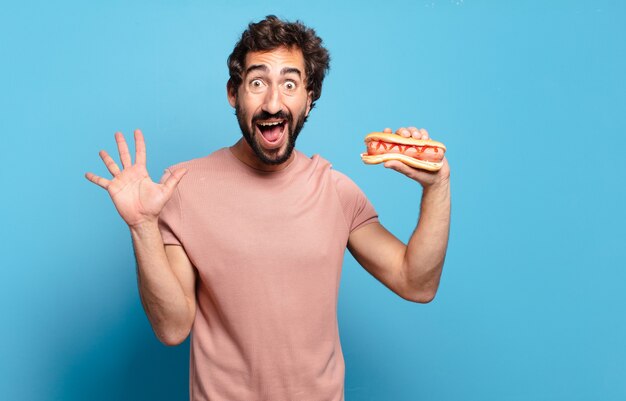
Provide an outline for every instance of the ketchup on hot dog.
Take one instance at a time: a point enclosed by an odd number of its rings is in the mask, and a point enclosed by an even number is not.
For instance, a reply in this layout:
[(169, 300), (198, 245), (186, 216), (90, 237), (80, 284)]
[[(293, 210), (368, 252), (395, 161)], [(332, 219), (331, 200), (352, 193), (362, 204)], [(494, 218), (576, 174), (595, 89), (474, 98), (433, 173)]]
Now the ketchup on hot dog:
[(420, 140), (412, 138), (408, 138), (395, 134), (375, 132), (370, 134), (365, 137), (367, 152), (361, 155), (364, 162), (368, 164), (376, 164), (391, 160), (399, 160), (412, 167), (424, 169), (431, 171), (436, 171), (440, 169), (446, 149), (445, 145), (439, 142), (431, 140)]

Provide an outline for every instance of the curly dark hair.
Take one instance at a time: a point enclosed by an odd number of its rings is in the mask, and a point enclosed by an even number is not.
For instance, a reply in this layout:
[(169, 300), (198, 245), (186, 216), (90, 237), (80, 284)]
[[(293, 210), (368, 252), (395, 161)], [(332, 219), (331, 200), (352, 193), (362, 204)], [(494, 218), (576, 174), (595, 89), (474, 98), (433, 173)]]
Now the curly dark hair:
[(311, 110), (315, 102), (321, 95), (323, 78), (329, 69), (330, 55), (326, 48), (322, 46), (322, 39), (318, 37), (313, 29), (307, 27), (299, 21), (293, 22), (283, 21), (273, 15), (269, 15), (263, 20), (257, 23), (250, 23), (235, 46), (228, 59), (229, 77), (228, 86), (229, 90), (237, 90), (242, 82), (242, 75), (245, 65), (245, 59), (248, 52), (265, 51), (270, 51), (280, 47), (298, 48), (302, 51), (305, 65), (305, 73), (307, 81), (306, 88), (312, 95)]

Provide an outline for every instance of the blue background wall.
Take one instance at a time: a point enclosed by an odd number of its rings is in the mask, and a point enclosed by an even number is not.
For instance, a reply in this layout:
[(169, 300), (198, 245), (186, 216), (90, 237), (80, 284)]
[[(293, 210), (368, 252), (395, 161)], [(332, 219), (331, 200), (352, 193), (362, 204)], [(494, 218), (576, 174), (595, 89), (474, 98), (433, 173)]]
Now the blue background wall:
[(273, 13), (288, 19), (300, 19), (317, 30), (332, 53), (332, 67), (321, 98), (301, 136), (299, 148), (307, 154), (319, 153), (358, 183), (375, 204), (383, 223), (400, 238), (407, 241), (418, 217), (419, 185), (394, 172), (360, 163), (364, 134), (390, 126), (420, 125), (448, 146), (453, 188), (453, 225), (443, 280), (436, 301), (427, 305), (412, 304), (394, 295), (347, 256), (340, 295), (339, 320), (347, 369), (346, 400), (626, 400), (626, 233), (626, 158), (626, 6), (620, 1), (415, 1), (384, 4), (273, 1), (267, 7), (239, 1), (51, 2), (4, 4), (0, 17), (1, 247), (0, 400), (181, 400), (187, 398), (188, 344), (170, 349), (154, 338), (139, 301), (129, 232), (104, 191), (84, 180), (83, 172), (107, 173), (96, 153), (103, 148), (115, 154), (113, 132), (142, 128), (148, 143), (148, 168), (156, 181), (165, 167), (234, 143), (239, 137), (236, 121), (225, 97), (226, 58), (245, 24)]

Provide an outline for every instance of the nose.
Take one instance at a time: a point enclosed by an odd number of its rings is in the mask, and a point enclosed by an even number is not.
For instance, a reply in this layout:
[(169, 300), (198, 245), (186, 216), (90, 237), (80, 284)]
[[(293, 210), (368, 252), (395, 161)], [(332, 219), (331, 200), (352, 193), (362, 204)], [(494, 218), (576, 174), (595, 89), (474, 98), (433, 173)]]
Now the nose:
[(279, 88), (275, 85), (271, 85), (266, 92), (262, 108), (264, 111), (270, 114), (275, 114), (282, 110), (282, 106), (281, 95)]

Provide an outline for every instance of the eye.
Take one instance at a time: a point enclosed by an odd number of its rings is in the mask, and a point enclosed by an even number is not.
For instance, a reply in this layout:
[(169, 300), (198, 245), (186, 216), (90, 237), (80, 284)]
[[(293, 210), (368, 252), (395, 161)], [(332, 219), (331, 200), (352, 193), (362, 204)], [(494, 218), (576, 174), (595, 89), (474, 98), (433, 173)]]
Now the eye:
[(259, 78), (255, 78), (251, 80), (248, 82), (249, 90), (253, 93), (260, 93), (264, 91), (266, 87), (266, 83), (261, 79)]
[(286, 81), (284, 85), (285, 89), (289, 91), (292, 91), (296, 89), (296, 85), (295, 82), (291, 81)]

